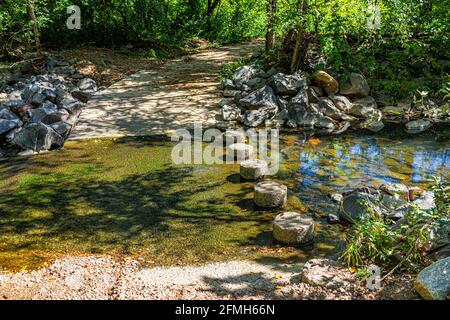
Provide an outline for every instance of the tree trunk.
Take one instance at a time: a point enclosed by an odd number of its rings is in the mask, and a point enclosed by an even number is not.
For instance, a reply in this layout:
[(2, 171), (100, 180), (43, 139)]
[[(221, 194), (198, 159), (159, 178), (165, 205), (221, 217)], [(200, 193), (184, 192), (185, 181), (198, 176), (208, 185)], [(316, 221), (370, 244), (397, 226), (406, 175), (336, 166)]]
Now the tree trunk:
[(30, 17), (32, 21), (33, 27), (33, 31), (36, 49), (37, 53), (40, 54), (41, 52), (41, 48), (40, 37), (39, 32), (38, 25), (34, 9), (34, 0), (28, 0), (28, 12)]
[(301, 62), (303, 55), (303, 50), (305, 45), (304, 41), (305, 39), (307, 20), (307, 0), (299, 0), (299, 12), (302, 18), (301, 22), (297, 26), (297, 37), (294, 52), (292, 57), (290, 69), (291, 73), (293, 73), (297, 71)]
[(268, 0), (267, 5), (268, 25), (266, 35), (266, 54), (269, 58), (273, 55), (275, 48), (276, 37), (275, 30), (276, 15), (277, 5), (277, 0)]

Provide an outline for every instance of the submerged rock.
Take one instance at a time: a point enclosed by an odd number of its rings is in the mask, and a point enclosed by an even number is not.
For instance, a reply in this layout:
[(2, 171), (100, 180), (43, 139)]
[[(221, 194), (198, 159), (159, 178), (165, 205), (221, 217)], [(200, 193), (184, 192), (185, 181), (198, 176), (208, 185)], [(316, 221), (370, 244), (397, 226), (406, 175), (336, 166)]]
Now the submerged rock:
[(415, 134), (423, 132), (430, 128), (432, 125), (430, 121), (429, 121), (421, 119), (417, 120), (408, 122), (405, 126), (406, 128), (406, 132), (411, 134)]
[(429, 300), (446, 300), (450, 293), (450, 257), (443, 259), (439, 260), (421, 271), (417, 277), (414, 284), (416, 290), (424, 299)]

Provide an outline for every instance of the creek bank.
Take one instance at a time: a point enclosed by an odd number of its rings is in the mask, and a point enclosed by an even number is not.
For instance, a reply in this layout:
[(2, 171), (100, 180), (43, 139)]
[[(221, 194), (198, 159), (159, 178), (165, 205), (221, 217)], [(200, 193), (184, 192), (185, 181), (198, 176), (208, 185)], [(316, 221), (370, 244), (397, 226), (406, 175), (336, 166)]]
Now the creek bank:
[[(387, 123), (403, 124), (405, 131), (412, 134), (426, 131), (435, 123), (450, 124), (450, 113), (431, 99), (425, 99), (419, 103), (415, 103), (411, 100), (404, 99), (395, 103), (393, 98), (372, 93), (368, 83), (362, 74), (351, 73), (348, 78), (339, 82), (332, 76), (324, 71), (318, 71), (311, 75), (301, 71), (291, 75), (284, 74), (273, 68), (266, 72), (260, 68), (253, 65), (247, 65), (237, 69), (232, 79), (223, 80), (221, 86), (224, 98), (218, 103), (222, 110), (222, 119), (217, 121), (216, 127), (222, 130), (236, 128), (242, 126), (247, 128), (266, 127), (307, 130), (331, 134), (339, 134), (349, 129), (356, 130), (365, 129), (374, 132), (380, 132)], [(442, 106), (449, 101), (442, 101)]]
[(2, 86), (0, 90), (0, 156), (4, 155), (8, 156), (32, 154), (61, 148), (73, 130), (80, 115), (87, 102), (98, 90), (97, 84), (94, 80), (85, 77), (64, 58), (58, 57), (44, 56), (33, 61), (11, 76), (7, 84)]

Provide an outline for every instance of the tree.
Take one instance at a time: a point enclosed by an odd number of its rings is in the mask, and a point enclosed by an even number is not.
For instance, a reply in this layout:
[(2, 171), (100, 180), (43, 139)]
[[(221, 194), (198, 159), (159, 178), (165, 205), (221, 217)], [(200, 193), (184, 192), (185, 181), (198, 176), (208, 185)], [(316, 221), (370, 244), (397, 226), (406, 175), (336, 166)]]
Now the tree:
[(275, 49), (276, 35), (275, 30), (276, 16), (277, 4), (277, 0), (268, 0), (267, 3), (267, 10), (268, 22), (266, 36), (266, 55), (270, 58), (273, 54)]
[(40, 54), (41, 52), (40, 34), (39, 33), (38, 24), (35, 13), (34, 6), (34, 0), (28, 0), (27, 5), (29, 15), (32, 21), (33, 28), (33, 32), (35, 43), (37, 53)]

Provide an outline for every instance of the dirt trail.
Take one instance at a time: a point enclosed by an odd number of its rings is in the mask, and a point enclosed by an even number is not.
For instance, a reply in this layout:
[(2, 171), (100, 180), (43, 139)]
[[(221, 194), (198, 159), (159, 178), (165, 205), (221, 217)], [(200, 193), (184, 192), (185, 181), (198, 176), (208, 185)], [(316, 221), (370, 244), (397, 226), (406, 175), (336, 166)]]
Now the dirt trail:
[(148, 71), (141, 71), (126, 78), (114, 84), (107, 89), (99, 93), (90, 100), (87, 107), (83, 112), (70, 139), (75, 140), (95, 138), (134, 135), (158, 135), (167, 133), (180, 128), (192, 128), (194, 122), (202, 121), (204, 127), (209, 127), (214, 125), (216, 117), (220, 110), (215, 106), (219, 99), (218, 80), (217, 76), (221, 65), (225, 64), (244, 56), (261, 47), (261, 43), (250, 43), (237, 45), (223, 46), (217, 49), (208, 49), (182, 58), (169, 61)]

